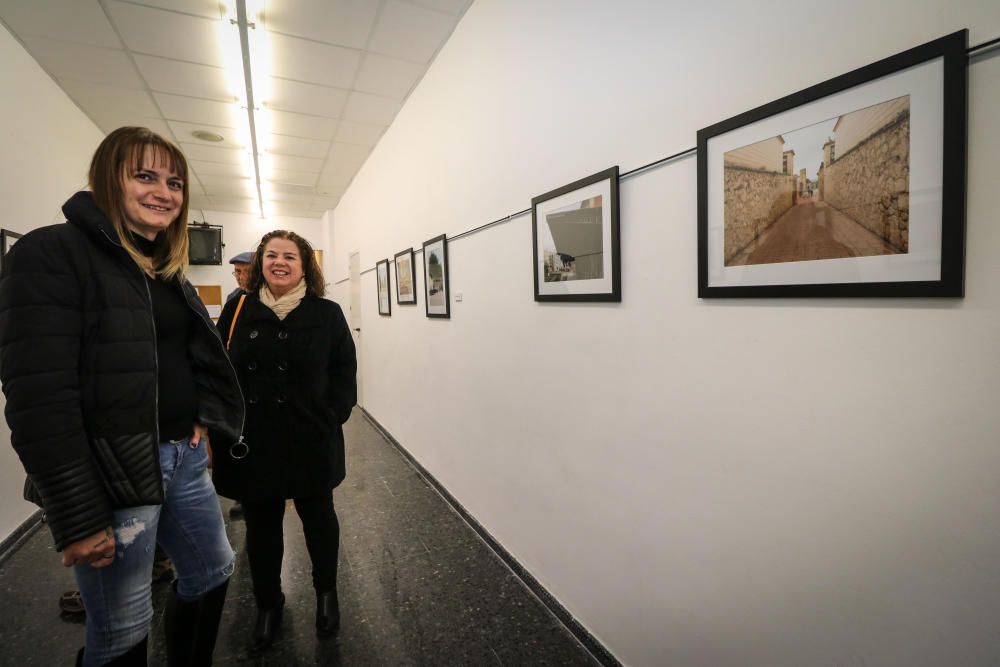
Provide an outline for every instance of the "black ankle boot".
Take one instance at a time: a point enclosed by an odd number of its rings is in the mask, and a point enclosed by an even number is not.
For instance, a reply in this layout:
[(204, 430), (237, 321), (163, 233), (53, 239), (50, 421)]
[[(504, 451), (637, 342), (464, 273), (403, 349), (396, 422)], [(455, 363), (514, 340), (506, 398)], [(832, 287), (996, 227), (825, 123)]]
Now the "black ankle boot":
[(329, 637), (336, 633), (340, 625), (340, 615), (338, 598), (336, 590), (322, 592), (317, 592), (316, 627), (318, 636), (324, 638)]
[(249, 652), (251, 656), (259, 655), (273, 643), (275, 635), (282, 622), (283, 607), (285, 602), (284, 594), (282, 592), (278, 604), (269, 608), (258, 608), (255, 626), (252, 634)]
[(165, 614), (165, 622), (167, 661), (168, 667), (207, 667), (211, 665), (216, 639), (229, 581), (228, 579), (198, 600), (188, 601), (181, 600), (176, 596), (176, 582), (173, 593), (168, 599)]

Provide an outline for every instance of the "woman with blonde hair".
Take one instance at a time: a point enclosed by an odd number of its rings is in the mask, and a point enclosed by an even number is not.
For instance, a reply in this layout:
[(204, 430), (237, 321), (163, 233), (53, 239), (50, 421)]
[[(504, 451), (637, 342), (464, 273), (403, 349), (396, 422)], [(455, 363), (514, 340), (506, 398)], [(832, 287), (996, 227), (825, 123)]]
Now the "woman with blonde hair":
[(146, 665), (147, 636), (152, 616), (150, 582), (157, 540), (173, 562), (178, 577), (165, 614), (169, 665), (210, 665), (234, 555), (225, 533), (220, 506), (207, 471), (206, 430), (239, 439), (244, 411), (242, 396), (223, 344), (194, 289), (186, 279), (188, 186), (186, 160), (177, 147), (145, 128), (123, 127), (107, 135), (94, 154), (89, 171), (90, 190), (76, 193), (62, 206), (67, 222), (37, 229), (23, 236), (4, 259), (0, 291), (0, 370), (12, 439), (66, 566), (72, 566), (86, 610), (86, 644), (77, 657), (77, 665)]

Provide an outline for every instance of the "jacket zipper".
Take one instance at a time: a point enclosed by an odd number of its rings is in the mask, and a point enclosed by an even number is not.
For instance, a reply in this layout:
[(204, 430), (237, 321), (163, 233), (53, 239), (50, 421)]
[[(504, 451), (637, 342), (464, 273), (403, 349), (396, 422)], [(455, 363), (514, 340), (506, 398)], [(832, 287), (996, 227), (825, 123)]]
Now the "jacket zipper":
[[(154, 426), (155, 436), (155, 448), (157, 467), (159, 467), (159, 452), (160, 436), (158, 411), (159, 397), (159, 380), (158, 382), (159, 371), (157, 345), (157, 333), (153, 309), (151, 293), (148, 282), (148, 277), (141, 267), (137, 266), (143, 279), (143, 283), (146, 291), (148, 302), (149, 312), (153, 333), (153, 352), (155, 379), (154, 388), (154, 413), (155, 419)], [(102, 234), (113, 244), (125, 251), (120, 242), (112, 240), (103, 227), (99, 227)]]

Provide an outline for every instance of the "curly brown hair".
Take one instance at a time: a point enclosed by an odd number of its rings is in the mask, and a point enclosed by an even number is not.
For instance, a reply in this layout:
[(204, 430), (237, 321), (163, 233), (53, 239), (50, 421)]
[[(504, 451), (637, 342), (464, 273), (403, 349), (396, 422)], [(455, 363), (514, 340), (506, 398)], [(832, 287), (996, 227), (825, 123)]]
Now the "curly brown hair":
[(288, 240), (295, 243), (299, 251), (307, 290), (307, 294), (321, 297), (325, 296), (325, 282), (322, 270), (317, 261), (313, 248), (307, 240), (294, 232), (285, 230), (274, 230), (264, 235), (254, 252), (249, 266), (248, 292), (252, 294), (258, 292), (265, 283), (262, 268), (264, 250), (268, 242), (276, 238)]

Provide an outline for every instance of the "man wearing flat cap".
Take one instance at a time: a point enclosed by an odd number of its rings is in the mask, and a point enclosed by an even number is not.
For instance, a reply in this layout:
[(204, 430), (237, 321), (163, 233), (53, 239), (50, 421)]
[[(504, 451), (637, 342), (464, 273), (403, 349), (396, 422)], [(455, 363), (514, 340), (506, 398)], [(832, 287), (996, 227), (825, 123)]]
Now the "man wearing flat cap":
[(229, 260), (229, 263), (234, 265), (233, 274), (238, 283), (238, 287), (226, 297), (226, 302), (245, 293), (249, 276), (249, 268), (252, 257), (252, 252), (241, 252)]

